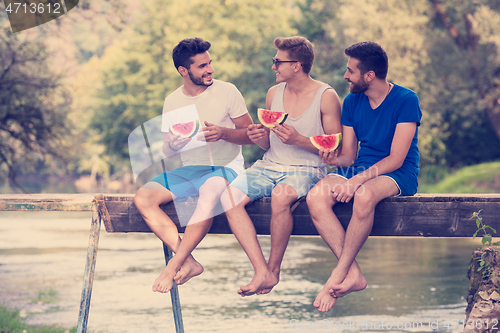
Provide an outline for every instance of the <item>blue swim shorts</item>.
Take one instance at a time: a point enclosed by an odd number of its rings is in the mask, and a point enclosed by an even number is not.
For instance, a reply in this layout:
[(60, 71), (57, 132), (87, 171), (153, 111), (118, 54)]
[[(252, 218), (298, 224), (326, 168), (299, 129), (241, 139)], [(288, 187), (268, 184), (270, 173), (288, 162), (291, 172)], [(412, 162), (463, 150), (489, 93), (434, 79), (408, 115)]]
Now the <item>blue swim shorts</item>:
[(184, 166), (168, 172), (162, 173), (150, 180), (152, 182), (156, 182), (160, 184), (177, 196), (176, 201), (182, 201), (188, 198), (197, 196), (199, 189), (209, 178), (217, 176), (222, 177), (230, 183), (236, 178), (237, 174), (233, 169), (227, 167), (217, 166), (208, 166), (203, 165), (199, 166)]
[[(414, 195), (417, 191), (418, 184), (418, 180), (416, 175), (409, 175), (400, 169), (398, 169), (393, 172), (381, 175), (379, 177), (385, 176), (391, 178), (395, 182), (398, 187), (400, 191), (398, 196), (410, 196)], [(340, 168), (328, 174), (335, 174), (343, 177), (349, 179), (358, 174), (364, 171), (370, 167), (368, 166), (353, 166), (345, 168)]]
[(274, 188), (280, 184), (286, 184), (293, 188), (297, 194), (297, 199), (305, 196), (309, 191), (320, 179), (311, 173), (304, 171), (283, 172), (252, 166), (251, 168), (247, 169), (236, 178), (229, 186), (237, 188), (243, 192), (250, 198), (252, 202), (263, 197), (269, 197)]

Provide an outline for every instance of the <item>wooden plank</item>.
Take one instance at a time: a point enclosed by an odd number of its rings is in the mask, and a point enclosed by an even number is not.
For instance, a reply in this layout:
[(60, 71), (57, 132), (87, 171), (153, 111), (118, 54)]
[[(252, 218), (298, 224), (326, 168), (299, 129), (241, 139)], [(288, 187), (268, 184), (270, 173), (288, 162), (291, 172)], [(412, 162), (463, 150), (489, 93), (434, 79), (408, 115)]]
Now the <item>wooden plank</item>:
[[(482, 210), (481, 214), (485, 223), (500, 230), (500, 194), (469, 195), (449, 194), (420, 194), (410, 197), (400, 197), (388, 198), (379, 203), (376, 209), (374, 225), (371, 235), (378, 236), (413, 236), (436, 237), (471, 237), (476, 229), (475, 222), (469, 219), (475, 211)], [(133, 203), (133, 195), (101, 195), (96, 198), (107, 232), (151, 232)], [(270, 234), (270, 217), (271, 213), (270, 198), (264, 198), (247, 206), (247, 211), (252, 219), (258, 234)], [(309, 214), (306, 202), (302, 198), (293, 211), (294, 223), (293, 235), (318, 235)], [(334, 205), (334, 211), (345, 228), (348, 224), (351, 217), (352, 203)], [(225, 215), (221, 214), (215, 217), (210, 233), (226, 234), (231, 233)], [(161, 207), (178, 226), (180, 233), (185, 230), (179, 226), (179, 218), (174, 204), (170, 203)], [(192, 200), (176, 204), (184, 211), (194, 211), (196, 202)]]
[(45, 193), (41, 194), (0, 194), (0, 211), (91, 211), (95, 194), (58, 194)]

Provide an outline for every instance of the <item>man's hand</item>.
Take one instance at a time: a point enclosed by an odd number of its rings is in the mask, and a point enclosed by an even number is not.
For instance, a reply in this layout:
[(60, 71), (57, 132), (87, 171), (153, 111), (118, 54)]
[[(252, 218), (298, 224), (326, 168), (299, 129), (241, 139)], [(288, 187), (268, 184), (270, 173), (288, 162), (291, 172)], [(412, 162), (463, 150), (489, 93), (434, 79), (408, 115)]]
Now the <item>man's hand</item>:
[(169, 141), (165, 143), (165, 144), (169, 146), (171, 150), (177, 151), (180, 150), (190, 142), (192, 138), (185, 138), (183, 139), (179, 138), (179, 135), (176, 135)]
[(257, 143), (260, 140), (268, 136), (268, 133), (262, 124), (250, 124), (247, 128), (247, 134), (250, 139), (253, 143)]
[(319, 156), (320, 156), (323, 162), (331, 166), (337, 166), (338, 149), (332, 151), (329, 149), (320, 148), (319, 152)]
[(334, 199), (338, 202), (348, 203), (353, 197), (355, 193), (359, 188), (362, 184), (362, 182), (359, 182), (357, 177), (355, 176), (341, 184), (338, 185), (331, 191)]
[(300, 135), (294, 127), (285, 124), (281, 125), (278, 124), (277, 126), (271, 129), (278, 137), (284, 143), (290, 145), (297, 145), (300, 141)]
[(206, 121), (204, 122), (206, 127), (203, 127), (200, 134), (198, 134), (197, 139), (200, 141), (211, 142), (215, 142), (219, 140), (223, 137), (224, 132), (223, 128), (214, 124), (209, 123)]

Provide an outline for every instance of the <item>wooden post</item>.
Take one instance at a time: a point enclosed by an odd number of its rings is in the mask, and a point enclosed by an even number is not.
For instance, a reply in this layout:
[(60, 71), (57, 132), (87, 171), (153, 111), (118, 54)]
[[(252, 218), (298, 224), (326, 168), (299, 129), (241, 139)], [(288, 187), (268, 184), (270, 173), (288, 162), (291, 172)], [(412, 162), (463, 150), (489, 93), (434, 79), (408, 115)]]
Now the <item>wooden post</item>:
[[(173, 310), (174, 320), (176, 331), (176, 333), (184, 333), (183, 321), (182, 316), (180, 300), (180, 297), (177, 284), (174, 281), (172, 289), (170, 290), (171, 300)], [(173, 257), (172, 251), (163, 243), (163, 247), (164, 251), (166, 265), (168, 265), (169, 260)]]
[(98, 246), (101, 224), (101, 218), (98, 212), (96, 203), (92, 208), (92, 221), (89, 240), (84, 277), (84, 282), (83, 286), (78, 320), (76, 333), (83, 333), (87, 332), (87, 327), (91, 298), (95, 269)]

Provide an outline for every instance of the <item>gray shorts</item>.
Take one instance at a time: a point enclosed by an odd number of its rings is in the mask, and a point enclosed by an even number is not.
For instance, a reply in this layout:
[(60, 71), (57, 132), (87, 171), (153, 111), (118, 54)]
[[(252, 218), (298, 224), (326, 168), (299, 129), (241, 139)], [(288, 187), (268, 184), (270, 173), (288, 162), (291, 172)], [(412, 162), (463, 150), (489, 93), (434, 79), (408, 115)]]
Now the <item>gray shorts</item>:
[(252, 202), (263, 197), (269, 197), (276, 186), (280, 184), (284, 184), (289, 186), (294, 189), (297, 194), (297, 199), (305, 196), (309, 191), (320, 179), (313, 174), (306, 171), (301, 171), (283, 172), (252, 166), (251, 168), (247, 169), (236, 178), (229, 186), (232, 187), (237, 188), (243, 192), (250, 198)]

